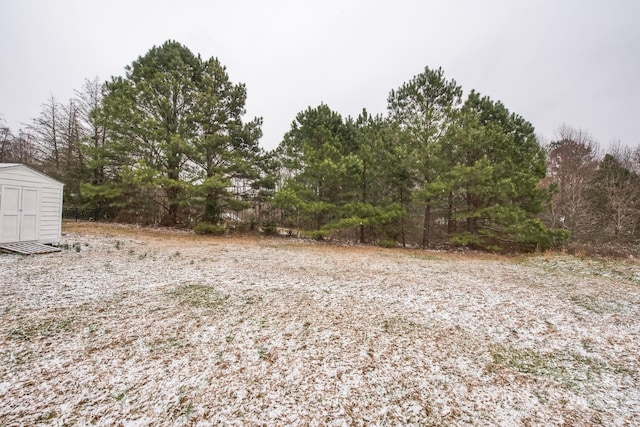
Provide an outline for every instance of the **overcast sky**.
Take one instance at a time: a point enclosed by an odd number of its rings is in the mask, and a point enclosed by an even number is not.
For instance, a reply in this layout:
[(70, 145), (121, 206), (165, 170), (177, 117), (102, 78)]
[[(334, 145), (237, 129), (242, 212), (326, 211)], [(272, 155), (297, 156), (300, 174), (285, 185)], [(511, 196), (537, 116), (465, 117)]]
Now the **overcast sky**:
[(156, 45), (172, 38), (204, 58), (217, 57), (227, 67), (231, 80), (248, 85), (247, 118), (264, 117), (262, 147), (275, 148), (299, 111), (323, 102), (344, 116), (357, 116), (363, 107), (373, 113), (385, 113), (388, 93), (425, 69), (443, 67), (446, 78), (456, 80), (467, 94), (472, 88), (499, 101), (535, 125), (537, 133), (549, 141), (563, 123), (587, 131), (605, 148), (613, 139), (633, 147), (640, 145), (640, 132), (634, 128), (640, 117), (640, 4), (639, 0), (571, 0), (313, 1), (180, 1), (0, 0), (0, 115), (14, 131), (40, 114), (40, 106), (51, 94), (64, 103), (89, 79), (124, 75), (124, 67)]

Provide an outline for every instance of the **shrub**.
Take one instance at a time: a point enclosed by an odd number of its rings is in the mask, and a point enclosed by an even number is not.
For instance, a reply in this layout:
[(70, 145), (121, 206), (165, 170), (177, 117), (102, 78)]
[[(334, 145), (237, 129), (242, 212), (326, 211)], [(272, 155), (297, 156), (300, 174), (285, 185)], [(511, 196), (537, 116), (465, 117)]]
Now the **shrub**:
[(261, 226), (263, 232), (268, 235), (272, 235), (276, 233), (277, 229), (277, 222), (274, 220), (264, 220)]
[(195, 225), (193, 229), (195, 233), (205, 235), (215, 235), (217, 236), (225, 234), (226, 230), (226, 226), (206, 222), (202, 222)]
[(385, 240), (381, 240), (378, 242), (378, 246), (385, 248), (395, 248), (397, 247), (397, 243), (395, 240), (387, 239), (383, 239)]
[(329, 235), (329, 231), (327, 230), (315, 230), (307, 233), (308, 237), (315, 240), (323, 240)]

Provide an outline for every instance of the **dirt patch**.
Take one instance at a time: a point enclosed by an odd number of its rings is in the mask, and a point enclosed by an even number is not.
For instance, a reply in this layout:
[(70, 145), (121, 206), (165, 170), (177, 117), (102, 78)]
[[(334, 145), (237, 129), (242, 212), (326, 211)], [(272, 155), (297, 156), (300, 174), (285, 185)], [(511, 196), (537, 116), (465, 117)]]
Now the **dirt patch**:
[(28, 257), (0, 255), (0, 424), (195, 425), (227, 424), (238, 425), (482, 425), (493, 424), (640, 425), (640, 267), (630, 262), (602, 263), (565, 256), (517, 258), (454, 256), (445, 253), (365, 247), (334, 247), (287, 239), (208, 237), (167, 230), (85, 223), (65, 224), (62, 253)]

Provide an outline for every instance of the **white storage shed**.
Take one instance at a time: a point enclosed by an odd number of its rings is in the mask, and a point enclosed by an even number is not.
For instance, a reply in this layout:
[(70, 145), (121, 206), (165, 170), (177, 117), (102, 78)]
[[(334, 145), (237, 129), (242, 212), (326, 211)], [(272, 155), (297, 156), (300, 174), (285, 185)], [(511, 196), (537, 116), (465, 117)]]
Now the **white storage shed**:
[(6, 163), (0, 163), (0, 244), (24, 242), (34, 242), (48, 244), (61, 242), (61, 231), (63, 194), (63, 184), (58, 181), (22, 164)]

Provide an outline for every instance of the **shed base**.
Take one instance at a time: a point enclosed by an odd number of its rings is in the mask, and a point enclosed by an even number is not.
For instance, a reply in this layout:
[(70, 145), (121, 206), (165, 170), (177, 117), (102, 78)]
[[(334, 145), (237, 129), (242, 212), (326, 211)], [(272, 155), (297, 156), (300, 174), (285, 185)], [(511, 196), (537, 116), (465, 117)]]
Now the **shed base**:
[(0, 250), (7, 252), (13, 253), (17, 253), (25, 255), (41, 254), (57, 252), (61, 252), (61, 249), (56, 247), (51, 246), (35, 242), (19, 242), (17, 243), (10, 243), (0, 244)]

